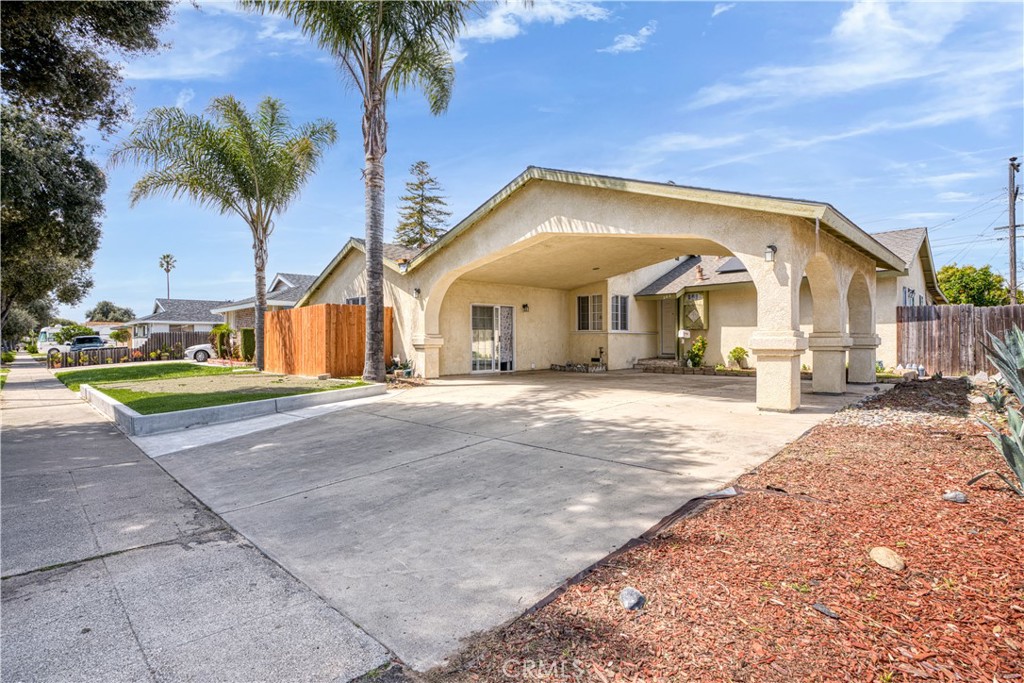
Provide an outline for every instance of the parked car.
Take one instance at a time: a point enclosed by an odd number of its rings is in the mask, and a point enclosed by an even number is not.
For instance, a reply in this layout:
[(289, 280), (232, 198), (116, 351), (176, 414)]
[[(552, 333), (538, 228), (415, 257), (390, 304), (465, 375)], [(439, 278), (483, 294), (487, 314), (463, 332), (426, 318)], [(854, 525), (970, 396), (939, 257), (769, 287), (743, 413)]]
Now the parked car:
[(89, 335), (87, 336), (77, 336), (73, 338), (69, 348), (69, 352), (73, 353), (86, 350), (103, 348), (107, 345), (99, 335)]
[(194, 360), (201, 363), (206, 361), (213, 357), (218, 357), (212, 344), (200, 344), (191, 346), (185, 349), (184, 354), (186, 359)]

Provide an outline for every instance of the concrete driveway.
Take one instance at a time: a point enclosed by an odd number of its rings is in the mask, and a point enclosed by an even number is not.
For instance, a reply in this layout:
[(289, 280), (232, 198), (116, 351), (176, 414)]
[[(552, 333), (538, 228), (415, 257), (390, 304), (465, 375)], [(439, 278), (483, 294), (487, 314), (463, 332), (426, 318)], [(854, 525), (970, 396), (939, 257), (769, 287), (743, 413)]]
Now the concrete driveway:
[(160, 456), (158, 461), (185, 486), (244, 535), (416, 670), (429, 669), (460, 648), (460, 640), (520, 614), (572, 575), (636, 537), (691, 499), (718, 489), (743, 472), (758, 465), (837, 408), (872, 390), (868, 387), (842, 397), (804, 396), (804, 407), (797, 414), (761, 414), (754, 408), (754, 382), (747, 378), (660, 375), (629, 372), (589, 375), (540, 372), (499, 377), (470, 377), (432, 382), (430, 386), (399, 392), (385, 400), (218, 443)]

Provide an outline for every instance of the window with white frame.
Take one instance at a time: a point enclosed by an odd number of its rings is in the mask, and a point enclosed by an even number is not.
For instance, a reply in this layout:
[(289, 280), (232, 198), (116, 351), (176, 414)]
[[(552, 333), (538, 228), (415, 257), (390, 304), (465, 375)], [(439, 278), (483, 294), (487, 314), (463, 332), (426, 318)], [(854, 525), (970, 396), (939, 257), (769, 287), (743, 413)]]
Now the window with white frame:
[(919, 298), (918, 305), (921, 306), (925, 306), (925, 298), (923, 295), (919, 295), (918, 300)]
[(603, 295), (585, 295), (577, 297), (577, 331), (599, 331), (603, 329)]
[(613, 295), (610, 302), (611, 306), (611, 325), (610, 329), (613, 331), (628, 331), (628, 325), (629, 296), (621, 295)]
[(345, 304), (350, 305), (366, 305), (366, 296), (359, 296), (357, 297), (349, 297), (345, 299)]

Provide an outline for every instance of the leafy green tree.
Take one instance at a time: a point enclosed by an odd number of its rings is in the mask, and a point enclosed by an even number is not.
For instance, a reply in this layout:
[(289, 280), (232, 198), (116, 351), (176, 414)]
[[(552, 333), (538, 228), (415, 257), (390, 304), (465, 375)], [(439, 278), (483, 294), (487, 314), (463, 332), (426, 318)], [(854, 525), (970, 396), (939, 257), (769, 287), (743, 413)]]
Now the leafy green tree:
[(127, 344), (133, 335), (130, 330), (126, 328), (112, 330), (109, 335), (112, 340), (120, 344)]
[(76, 336), (97, 335), (96, 330), (82, 325), (73, 324), (64, 326), (54, 335), (58, 343), (63, 344), (70, 343)]
[(396, 241), (401, 245), (413, 248), (422, 248), (434, 242), (446, 229), (446, 221), (453, 213), (447, 209), (445, 197), (441, 195), (441, 185), (430, 173), (429, 164), (425, 161), (417, 161), (410, 168), (412, 179), (406, 182), (406, 194), (399, 198), (403, 203), (399, 208), (399, 223), (396, 230)]
[(24, 308), (15, 304), (11, 309), (6, 319), (3, 323), (1, 335), (4, 342), (16, 342), (20, 340), (24, 337), (29, 336), (39, 327), (38, 320), (33, 316)]
[(90, 120), (96, 120), (103, 133), (112, 133), (118, 122), (130, 116), (130, 107), (121, 88), (120, 60), (154, 51), (161, 46), (156, 32), (170, 19), (172, 4), (169, 0), (120, 2), (116, 0), (49, 2), (5, 0), (2, 7), (3, 19), (0, 25), (0, 80), (6, 101), (33, 112), (63, 129), (73, 129)]
[(46, 324), (48, 326), (54, 326), (58, 325), (65, 326), (74, 326), (79, 324), (72, 320), (58, 317), (54, 317), (49, 320)]
[[(976, 306), (997, 306), (1012, 303), (1008, 286), (1004, 278), (991, 270), (991, 266), (986, 265), (980, 268), (971, 265), (959, 266), (954, 262), (941, 268), (937, 275), (939, 285), (949, 304), (972, 304)], [(1019, 291), (1016, 298), (1018, 304), (1023, 300)]]
[(89, 310), (85, 314), (86, 320), (93, 321), (122, 322), (127, 322), (135, 318), (134, 312), (131, 308), (118, 306), (108, 300), (104, 300), (97, 303), (95, 307)]
[(170, 297), (169, 272), (176, 266), (176, 259), (172, 254), (168, 253), (161, 256), (159, 260), (159, 265), (161, 269), (165, 271), (166, 276), (167, 294), (168, 300)]
[(269, 240), (278, 214), (282, 213), (296, 197), (317, 168), (326, 149), (336, 141), (335, 123), (323, 119), (296, 127), (292, 125), (281, 101), (270, 97), (263, 100), (252, 115), (232, 95), (214, 98), (208, 109), (210, 116), (190, 114), (177, 107), (154, 108), (111, 153), (112, 164), (133, 163), (148, 169), (132, 188), (130, 195), (132, 207), (144, 198), (162, 195), (189, 199), (199, 205), (240, 216), (250, 228), (255, 268), (255, 319), (256, 341), (255, 366), (263, 369), (264, 313), (266, 306), (266, 266)]
[(0, 320), (5, 320), (12, 305), (23, 304), (52, 296), (60, 303), (71, 305), (78, 304), (92, 286), (90, 271), (93, 255), (99, 244), (102, 195), (106, 188), (106, 180), (100, 168), (88, 159), (81, 139), (73, 134), (45, 124), (27, 112), (4, 106), (0, 121), (3, 143), (0, 153), (0, 220), (3, 226), (3, 247), (0, 251)]
[(301, 31), (336, 58), (344, 74), (360, 94), (363, 106), (362, 127), (365, 165), (364, 172), (366, 219), (366, 333), (364, 379), (378, 381), (385, 380), (384, 336), (383, 249), (385, 194), (384, 158), (387, 150), (387, 130), (386, 106), (389, 95), (415, 86), (426, 94), (431, 113), (438, 115), (447, 109), (455, 79), (450, 50), (469, 10), (475, 3), (461, 0), (392, 2), (385, 0), (372, 0), (341, 2), (319, 2), (315, 0), (241, 0), (240, 5), (260, 11), (278, 13), (292, 20)]

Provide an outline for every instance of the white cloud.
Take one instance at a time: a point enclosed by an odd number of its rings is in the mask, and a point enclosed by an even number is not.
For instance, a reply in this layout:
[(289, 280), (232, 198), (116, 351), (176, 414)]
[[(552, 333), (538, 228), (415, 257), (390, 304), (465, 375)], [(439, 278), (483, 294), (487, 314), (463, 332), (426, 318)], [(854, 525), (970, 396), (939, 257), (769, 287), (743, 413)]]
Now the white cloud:
[(192, 88), (185, 88), (180, 90), (176, 99), (175, 106), (180, 109), (186, 109), (189, 104), (194, 99), (195, 93)]
[(708, 136), (689, 133), (674, 132), (646, 138), (639, 144), (639, 148), (654, 154), (660, 154), (687, 151), (714, 149), (731, 146), (741, 143), (747, 136), (743, 134), (739, 134), (719, 136)]
[(657, 22), (653, 20), (650, 21), (635, 34), (621, 34), (616, 36), (612, 44), (608, 47), (600, 49), (597, 52), (604, 52), (613, 54), (617, 54), (625, 52), (635, 52), (640, 51), (650, 36), (656, 32)]
[(717, 3), (714, 7), (712, 13), (712, 18), (724, 13), (736, 7), (736, 3)]
[(244, 44), (244, 37), (241, 31), (220, 28), (215, 30), (192, 28), (187, 31), (181, 31), (173, 37), (171, 47), (154, 55), (128, 62), (123, 68), (125, 78), (131, 80), (174, 80), (181, 81), (201, 79), (222, 78), (234, 72), (244, 59), (236, 50)]
[(577, 19), (589, 21), (605, 21), (611, 16), (611, 12), (593, 0), (539, 0), (531, 5), (518, 2), (497, 3), (482, 16), (468, 21), (457, 43), (452, 47), (451, 54), (455, 62), (462, 61), (466, 56), (465, 43), (474, 41), (486, 43), (515, 38), (523, 32), (526, 25), (537, 23), (548, 23), (558, 26)]
[(969, 192), (951, 191), (947, 191), (945, 192), (941, 192), (936, 195), (936, 199), (940, 202), (947, 203), (975, 203), (981, 200), (979, 196)]
[(296, 43), (305, 43), (308, 39), (291, 23), (284, 24), (291, 29), (282, 29), (281, 26), (283, 22), (279, 17), (265, 17), (263, 25), (256, 37), (261, 40), (272, 40)]
[(750, 70), (736, 82), (722, 82), (700, 89), (690, 105), (692, 110), (740, 100), (760, 100), (778, 103), (791, 103), (797, 100), (856, 92), (864, 89), (919, 79), (947, 76), (964, 67), (971, 68), (992, 60), (992, 54), (979, 52), (965, 64), (964, 53), (943, 48), (942, 44), (966, 15), (966, 6), (949, 3), (908, 3), (891, 7), (881, 2), (857, 2), (843, 13), (825, 43), (827, 55), (818, 63), (807, 65), (770, 65)]

